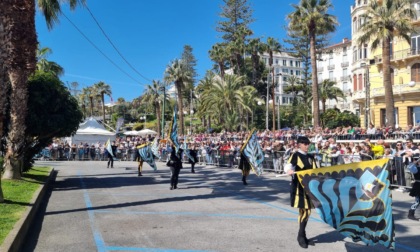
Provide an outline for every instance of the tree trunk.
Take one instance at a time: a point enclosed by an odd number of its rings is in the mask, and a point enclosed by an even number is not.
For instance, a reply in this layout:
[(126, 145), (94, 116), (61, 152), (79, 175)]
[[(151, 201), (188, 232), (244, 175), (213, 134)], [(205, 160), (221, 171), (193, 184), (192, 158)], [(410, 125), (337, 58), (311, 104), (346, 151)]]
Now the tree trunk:
[(103, 123), (105, 123), (105, 107), (104, 98), (104, 94), (105, 93), (101, 92), (102, 109), (103, 119)]
[(388, 39), (384, 39), (383, 44), (383, 50), (382, 54), (383, 64), (383, 80), (386, 109), (386, 117), (387, 121), (386, 126), (396, 127), (395, 120), (395, 108), (393, 92), (393, 87), (391, 82), (390, 61), (390, 40)]
[[(6, 140), (7, 145), (6, 154), (4, 158), (4, 164), (5, 172), (2, 178), (9, 179), (21, 179), (21, 166), (24, 155), (24, 143), (26, 127), (25, 120), (27, 113), (28, 90), (27, 81), (29, 75), (35, 70), (36, 64), (36, 60), (37, 40), (35, 26), (35, 4), (34, 0), (21, 1), (11, 0), (1, 0), (0, 29), (4, 29), (2, 32), (2, 48), (6, 48), (6, 52), (3, 51), (0, 59), (7, 68), (8, 77), (11, 85), (10, 104), (10, 114), (9, 131)], [(6, 54), (6, 58), (2, 57)]]
[(157, 128), (158, 136), (161, 136), (161, 112), (160, 103), (156, 103), (156, 107), (157, 123)]
[(91, 96), (89, 97), (90, 101), (90, 117), (93, 117), (93, 97)]
[(319, 127), (320, 116), (319, 109), (319, 103), (318, 82), (317, 70), (316, 61), (317, 60), (316, 53), (316, 39), (315, 32), (313, 31), (311, 32), (310, 33), (310, 52), (311, 56), (312, 78), (312, 82), (313, 112), (313, 127), (315, 128)]
[(274, 67), (273, 69), (270, 65), (270, 67), (272, 70), (272, 92), (273, 104), (272, 102), (273, 106), (273, 125), (272, 129), (273, 133), (275, 131), (276, 119), (276, 114), (275, 97), (275, 87), (274, 82), (275, 84), (274, 77), (275, 79), (274, 71)]
[(176, 83), (177, 91), (178, 101), (178, 105), (179, 119), (180, 117), (179, 123), (181, 134), (184, 135), (184, 122), (183, 105), (182, 88), (182, 82), (181, 84), (178, 80)]

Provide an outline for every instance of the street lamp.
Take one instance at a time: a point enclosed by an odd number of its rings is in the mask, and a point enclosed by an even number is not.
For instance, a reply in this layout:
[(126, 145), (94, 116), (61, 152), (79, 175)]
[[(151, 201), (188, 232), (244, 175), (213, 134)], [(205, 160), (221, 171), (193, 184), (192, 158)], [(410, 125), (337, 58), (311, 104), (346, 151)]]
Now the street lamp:
[(140, 116), (140, 120), (144, 120), (144, 129), (146, 129), (146, 123), (147, 115), (145, 114), (142, 116)]

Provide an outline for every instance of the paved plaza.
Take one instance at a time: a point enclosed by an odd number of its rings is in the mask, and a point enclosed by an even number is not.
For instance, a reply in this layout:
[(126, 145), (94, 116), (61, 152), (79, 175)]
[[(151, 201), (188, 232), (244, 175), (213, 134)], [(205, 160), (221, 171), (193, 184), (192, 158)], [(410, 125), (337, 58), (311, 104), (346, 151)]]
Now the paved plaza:
[[(298, 227), (297, 220), (297, 210), (289, 206), (289, 177), (275, 177), (275, 173), (266, 173), (259, 177), (253, 174), (249, 176), (248, 186), (242, 185), (240, 170), (223, 167), (197, 166), (195, 174), (190, 173), (189, 164), (185, 164), (180, 176), (179, 190), (169, 190), (169, 169), (159, 162), (156, 173), (145, 163), (142, 177), (137, 177), (136, 162), (124, 161), (115, 163), (113, 168), (106, 169), (106, 162), (98, 161), (37, 161), (36, 166), (53, 166), (57, 173), (42, 204), (25, 243), (23, 251), (38, 251), (42, 252), (55, 251), (167, 251), (174, 252), (199, 251), (260, 252), (281, 251), (306, 251), (298, 246), (296, 239)], [(318, 214), (314, 211), (306, 229), (308, 238), (315, 240), (315, 246), (310, 246), (307, 251), (390, 251), (380, 246), (368, 247), (343, 237), (331, 227), (321, 221)], [(394, 204), (393, 208), (396, 230), (397, 251), (420, 251), (420, 223), (406, 219), (409, 207), (413, 201), (409, 194), (393, 191)]]

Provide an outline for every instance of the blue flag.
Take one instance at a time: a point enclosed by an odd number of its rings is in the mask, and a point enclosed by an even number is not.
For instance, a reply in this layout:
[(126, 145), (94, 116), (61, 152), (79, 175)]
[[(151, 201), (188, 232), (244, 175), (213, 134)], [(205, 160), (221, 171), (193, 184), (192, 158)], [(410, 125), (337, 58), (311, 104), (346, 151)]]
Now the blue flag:
[(177, 107), (175, 106), (174, 108), (173, 119), (171, 123), (171, 126), (169, 130), (169, 140), (174, 144), (176, 153), (178, 153), (180, 146), (178, 139), (178, 129), (177, 112)]
[(375, 160), (335, 166), (302, 171), (296, 173), (300, 182), (309, 196), (317, 211), (321, 217), (325, 222), (333, 227), (343, 235), (351, 238), (355, 241), (362, 241), (369, 246), (379, 244), (391, 249), (395, 249), (395, 239), (394, 224), (392, 212), (392, 200), (390, 186), (388, 166), (388, 159)]
[(106, 143), (105, 147), (108, 153), (113, 157), (115, 157), (113, 151), (112, 152), (111, 142), (109, 138)]
[(254, 172), (259, 176), (263, 173), (263, 169), (262, 164), (264, 160), (264, 154), (256, 136), (256, 129), (253, 129), (250, 134), (248, 138), (241, 148), (240, 151), (249, 163)]
[(157, 166), (156, 166), (153, 153), (150, 144), (144, 144), (137, 147), (137, 148), (140, 155), (141, 159), (149, 164), (155, 171), (157, 170)]

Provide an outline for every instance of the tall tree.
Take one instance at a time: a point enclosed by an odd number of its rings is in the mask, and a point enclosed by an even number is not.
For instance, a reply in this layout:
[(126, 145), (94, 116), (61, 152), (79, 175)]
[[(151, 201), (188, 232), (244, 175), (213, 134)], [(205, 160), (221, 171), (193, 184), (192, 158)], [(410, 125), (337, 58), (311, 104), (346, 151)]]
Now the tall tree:
[(216, 27), (216, 31), (222, 33), (222, 39), (226, 42), (231, 42), (236, 40), (236, 35), (238, 31), (242, 28), (248, 29), (249, 25), (255, 20), (252, 17), (253, 10), (249, 7), (248, 0), (223, 0), (224, 4), (222, 7), (222, 11), (219, 15), (223, 20), (218, 22), (218, 26)]
[(148, 104), (152, 104), (153, 107), (155, 111), (155, 113), (157, 117), (157, 131), (160, 137), (161, 131), (162, 133), (160, 121), (161, 123), (161, 104), (163, 104), (163, 99), (167, 98), (165, 96), (164, 98), (163, 88), (166, 88), (164, 83), (159, 81), (153, 80), (151, 85), (147, 85), (144, 94), (142, 101), (143, 102)]
[[(25, 120), (27, 113), (28, 90), (27, 83), (28, 77), (36, 70), (36, 59), (37, 39), (35, 29), (35, 4), (33, 0), (24, 1), (10, 0), (4, 0), (0, 2), (0, 42), (0, 61), (2, 65), (1, 71), (5, 71), (0, 76), (7, 76), (6, 83), (0, 83), (0, 89), (6, 88), (7, 82), (10, 82), (10, 95), (9, 99), (10, 109), (10, 118), (6, 140), (7, 147), (4, 159), (4, 169), (10, 171), (9, 179), (20, 179), (26, 127)], [(3, 77), (0, 81), (5, 81)]]
[(261, 42), (259, 38), (255, 38), (250, 40), (249, 44), (247, 46), (247, 52), (251, 55), (252, 67), (252, 83), (255, 87), (256, 86), (258, 82), (258, 78), (257, 74), (259, 66), (260, 60), (260, 55), (264, 53), (265, 49), (265, 44)]
[(106, 95), (111, 96), (112, 94), (111, 87), (107, 84), (101, 81), (93, 85), (95, 86), (93, 87), (100, 96), (101, 100), (102, 108), (103, 121), (105, 124), (105, 107), (104, 96)]
[(184, 90), (183, 95), (186, 99), (187, 100), (190, 107), (193, 101), (194, 94), (193, 93), (195, 84), (197, 80), (198, 75), (195, 68), (196, 68), (197, 62), (197, 61), (193, 53), (193, 48), (189, 45), (185, 45), (184, 48), (181, 58), (185, 65), (186, 65), (187, 71), (189, 71), (191, 75), (191, 80), (187, 83), (185, 85), (186, 88)]
[(365, 14), (360, 17), (365, 20), (361, 28), (362, 35), (359, 38), (357, 42), (360, 44), (370, 43), (370, 47), (372, 51), (380, 47), (382, 48), (382, 61), (383, 65), (382, 69), (383, 79), (383, 83), (385, 91), (385, 98), (387, 125), (394, 127), (395, 125), (395, 118), (394, 114), (395, 108), (393, 92), (393, 87), (391, 82), (390, 59), (390, 50), (392, 41), (396, 36), (404, 39), (410, 44), (410, 35), (413, 31), (412, 21), (416, 16), (416, 11), (412, 8), (410, 0), (385, 0), (383, 1), (371, 1)]
[(275, 99), (276, 98), (275, 93), (275, 81), (276, 77), (274, 72), (273, 61), (273, 54), (281, 51), (282, 47), (280, 43), (275, 38), (269, 37), (267, 38), (266, 47), (266, 51), (268, 52), (269, 56), (269, 67), (272, 83), (271, 82), (272, 88), (273, 109), (273, 115), (272, 113), (273, 122), (272, 120), (273, 125), (272, 130), (275, 131), (275, 126), (276, 122), (275, 117), (276, 112)]
[(312, 87), (313, 105), (314, 127), (318, 127), (320, 123), (319, 102), (317, 70), (316, 39), (318, 35), (322, 35), (334, 32), (338, 23), (335, 17), (326, 12), (332, 7), (332, 5), (329, 0), (301, 0), (299, 5), (292, 4), (294, 11), (290, 13), (287, 17), (289, 20), (289, 29), (293, 31), (299, 31), (310, 38), (310, 49), (312, 72)]
[(168, 83), (174, 82), (176, 88), (178, 108), (179, 114), (179, 118), (181, 134), (184, 135), (184, 124), (183, 103), (183, 97), (182, 93), (184, 86), (185, 88), (185, 83), (189, 83), (191, 80), (191, 74), (186, 67), (185, 63), (180, 59), (176, 59), (169, 64), (166, 69), (164, 79)]

